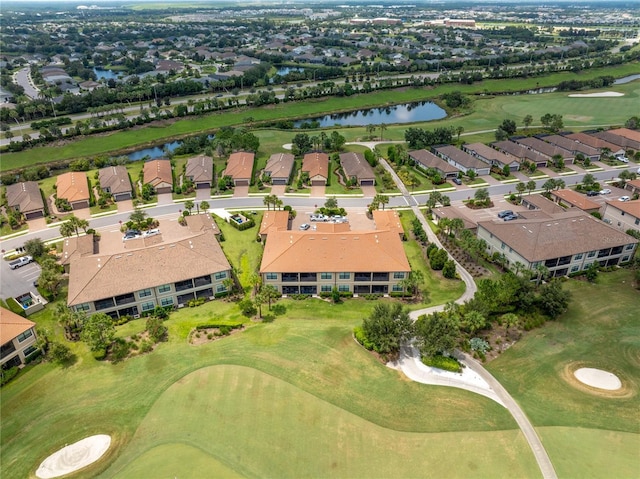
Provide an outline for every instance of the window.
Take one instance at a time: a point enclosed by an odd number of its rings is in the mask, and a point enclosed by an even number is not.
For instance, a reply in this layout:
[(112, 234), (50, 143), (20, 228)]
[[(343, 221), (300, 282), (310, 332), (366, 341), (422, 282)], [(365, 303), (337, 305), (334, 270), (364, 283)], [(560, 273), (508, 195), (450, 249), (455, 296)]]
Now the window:
[(627, 246), (626, 244), (625, 250), (632, 250), (634, 248), (634, 244), (628, 244)]
[(587, 258), (591, 258), (595, 256), (596, 255), (596, 251), (591, 251), (587, 254)]
[(332, 285), (322, 285), (321, 288), (321, 292), (331, 292), (332, 290)]
[(115, 306), (113, 298), (108, 298), (100, 300), (94, 302), (94, 306), (96, 311), (114, 307)]
[(151, 290), (147, 288), (138, 292), (138, 294), (139, 298), (143, 298), (146, 297), (151, 296)]
[(339, 279), (344, 280), (349, 280), (350, 278), (350, 273), (346, 272), (343, 272), (339, 273)]
[(25, 357), (26, 357), (32, 354), (37, 351), (38, 348), (34, 345), (31, 345), (25, 349), (23, 353)]
[(75, 306), (75, 310), (78, 312), (85, 312), (90, 310), (90, 304), (88, 303), (83, 303), (79, 305), (77, 305)]
[(33, 336), (33, 331), (34, 330), (30, 329), (26, 331), (17, 336), (17, 339), (19, 343), (23, 342), (27, 339)]
[(173, 298), (169, 297), (167, 298), (162, 298), (161, 301), (161, 306), (163, 306), (164, 307), (173, 305)]
[(579, 270), (579, 266), (577, 265), (573, 265), (575, 266), (572, 266), (571, 270), (572, 274), (573, 272), (577, 272)]
[(226, 292), (227, 290), (226, 286), (221, 284), (216, 286), (216, 292), (219, 293)]
[(629, 258), (629, 256), (624, 256), (621, 260), (622, 263), (629, 261), (630, 256)]
[(350, 290), (349, 285), (339, 285), (338, 288), (339, 292), (349, 292)]
[(640, 219), (636, 219), (634, 223), (635, 225), (639, 225), (640, 223)]
[(277, 280), (278, 278), (278, 277), (277, 273), (266, 273), (266, 280)]
[(159, 294), (171, 291), (171, 286), (168, 284), (157, 287), (157, 290)]
[(501, 249), (505, 250), (503, 249), (505, 249), (505, 244), (503, 241), (501, 244)]
[(175, 287), (176, 291), (184, 291), (184, 290), (193, 288), (193, 282), (190, 278), (189, 280), (180, 281), (175, 283)]
[(222, 272), (215, 273), (214, 277), (215, 277), (216, 280), (224, 279), (227, 277), (227, 273), (226, 271), (222, 271)]
[(583, 253), (579, 253), (581, 254), (577, 254), (574, 256), (574, 260), (581, 260), (583, 257)]
[(393, 277), (395, 279), (404, 279), (405, 277), (405, 273), (403, 272), (394, 272)]
[(324, 280), (328, 280), (332, 279), (332, 273), (321, 273), (321, 279)]
[(394, 284), (392, 288), (392, 291), (397, 292), (402, 292), (403, 290), (402, 286), (397, 284)]
[(583, 266), (583, 270), (587, 270), (590, 266), (593, 263), (585, 263)]
[(151, 301), (149, 302), (143, 303), (141, 306), (143, 312), (146, 311), (153, 310), (155, 307), (155, 305), (153, 301)]

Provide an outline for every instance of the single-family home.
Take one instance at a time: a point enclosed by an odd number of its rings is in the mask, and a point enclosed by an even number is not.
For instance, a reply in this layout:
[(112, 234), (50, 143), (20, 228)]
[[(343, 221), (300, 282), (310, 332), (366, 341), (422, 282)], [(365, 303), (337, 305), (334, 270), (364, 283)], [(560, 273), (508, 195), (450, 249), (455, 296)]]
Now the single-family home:
[(204, 155), (198, 155), (187, 160), (185, 175), (190, 181), (192, 181), (196, 188), (212, 188), (213, 182), (213, 160), (211, 157)]
[(74, 210), (77, 209), (88, 208), (90, 205), (90, 196), (87, 175), (83, 172), (68, 172), (58, 176), (56, 182), (56, 190), (57, 198), (66, 199)]
[(525, 161), (533, 162), (536, 166), (538, 168), (547, 166), (549, 159), (545, 156), (524, 146), (509, 140), (505, 140), (492, 143), (493, 147), (509, 156), (517, 158), (521, 163)]
[(270, 230), (265, 246), (260, 271), (262, 283), (274, 286), (281, 294), (301, 294), (314, 295), (331, 292), (335, 288), (339, 291), (356, 295), (373, 293), (384, 294), (403, 291), (402, 282), (409, 274), (411, 270), (398, 233), (390, 230), (325, 232), (315, 231), (278, 231)]
[(602, 153), (603, 150), (608, 150), (610, 154), (615, 155), (625, 154), (625, 149), (621, 147), (604, 140), (588, 134), (581, 132), (578, 133), (573, 133), (565, 135), (568, 138), (581, 143), (592, 147), (596, 149)]
[(496, 167), (502, 170), (506, 165), (510, 171), (515, 171), (519, 170), (520, 164), (519, 160), (515, 157), (509, 156), (489, 146), (482, 143), (474, 143), (470, 144), (463, 144), (462, 149), (469, 154), (492, 166)]
[(322, 152), (312, 152), (304, 155), (301, 171), (308, 173), (311, 186), (324, 186), (327, 184), (329, 172), (329, 158), (327, 154)]
[(171, 163), (169, 159), (156, 159), (145, 162), (143, 168), (143, 180), (144, 184), (150, 184), (158, 194), (171, 193), (173, 188), (173, 179)]
[(611, 133), (616, 135), (621, 136), (630, 140), (640, 143), (640, 131), (627, 128), (618, 128), (616, 129), (607, 130)]
[(550, 191), (551, 198), (559, 204), (571, 208), (577, 208), (588, 213), (598, 212), (600, 208), (600, 204), (591, 200), (585, 195), (570, 189), (562, 189), (558, 190), (554, 190)]
[(21, 212), (27, 220), (45, 216), (45, 207), (41, 192), (37, 182), (33, 181), (27, 181), (13, 184), (6, 187), (6, 196), (8, 208)]
[(436, 171), (443, 178), (453, 178), (457, 177), (460, 170), (442, 158), (437, 156), (429, 151), (424, 149), (421, 149), (408, 152), (409, 158), (415, 162), (415, 166), (425, 171), (432, 169)]
[(114, 201), (128, 200), (133, 198), (132, 186), (128, 172), (125, 166), (121, 165), (110, 166), (100, 169), (98, 178), (101, 189), (113, 196)]
[(546, 142), (534, 137), (523, 137), (519, 138), (514, 138), (514, 141), (519, 144), (538, 152), (542, 155), (548, 157), (550, 160), (557, 156), (560, 156), (566, 164), (571, 164), (574, 162), (575, 156), (573, 152), (553, 144)]
[(353, 181), (360, 186), (375, 186), (375, 174), (372, 167), (367, 161), (362, 153), (348, 152), (339, 155), (341, 166), (347, 179)]
[(640, 141), (639, 141), (614, 133), (615, 130), (610, 130), (608, 131), (594, 132), (589, 134), (598, 138), (613, 144), (620, 148), (622, 148), (626, 151), (631, 149), (633, 152), (640, 151)]
[(640, 200), (624, 201), (606, 201), (602, 216), (603, 221), (615, 228), (624, 231), (632, 230), (640, 232)]
[(475, 157), (474, 157), (454, 146), (450, 145), (445, 145), (443, 146), (438, 146), (433, 149), (436, 155), (442, 158), (450, 164), (467, 174), (472, 170), (477, 176), (488, 175), (491, 167), (484, 162)]
[(71, 260), (67, 304), (73, 310), (90, 314), (101, 312), (115, 318), (127, 315), (135, 317), (158, 306), (165, 307), (171, 306), (179, 307), (196, 298), (212, 299), (216, 296), (228, 292), (224, 280), (231, 277), (231, 267), (218, 242), (213, 230), (207, 230), (178, 241), (156, 245), (114, 254), (80, 256)]
[(554, 277), (563, 276), (585, 270), (595, 261), (602, 266), (612, 266), (625, 263), (631, 260), (637, 247), (638, 240), (579, 210), (574, 210), (547, 217), (532, 219), (519, 219), (506, 222), (499, 220), (479, 222), (477, 236), (486, 242), (489, 254), (497, 253), (504, 254), (508, 264), (512, 265), (518, 262), (524, 265), (524, 269), (534, 271), (538, 265), (544, 265)]
[(253, 172), (255, 153), (242, 151), (233, 153), (230, 155), (224, 174), (226, 176), (230, 176), (233, 180), (235, 186), (249, 186), (251, 182)]
[(549, 135), (540, 137), (544, 141), (565, 149), (571, 152), (574, 156), (581, 155), (585, 158), (587, 158), (591, 161), (598, 161), (600, 158), (600, 153), (597, 149), (561, 135)]
[(35, 329), (36, 323), (25, 318), (7, 309), (0, 307), (0, 367), (4, 370), (14, 367), (20, 367), (26, 363), (29, 356), (35, 353), (38, 349), (36, 345), (37, 341), (37, 337)]
[(264, 174), (269, 177), (270, 177), (272, 185), (285, 185), (289, 183), (293, 171), (294, 163), (294, 155), (286, 153), (276, 153), (271, 155), (264, 169)]

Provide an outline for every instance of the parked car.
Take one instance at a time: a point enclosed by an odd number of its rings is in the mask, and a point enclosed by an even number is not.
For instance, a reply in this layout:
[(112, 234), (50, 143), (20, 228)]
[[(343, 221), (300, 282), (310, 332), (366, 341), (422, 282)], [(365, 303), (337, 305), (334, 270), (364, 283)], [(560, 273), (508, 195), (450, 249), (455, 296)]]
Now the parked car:
[(310, 227), (310, 225), (306, 223), (304, 223), (299, 226), (299, 229), (305, 231), (303, 230), (308, 230)]
[(459, 178), (455, 177), (457, 178), (453, 178), (452, 181), (457, 185), (462, 185), (462, 181)]
[(311, 221), (325, 222), (328, 221), (328, 217), (322, 214), (311, 214), (310, 218), (310, 222)]
[(502, 218), (502, 219), (508, 216), (510, 216), (514, 214), (513, 211), (509, 210), (504, 210), (502, 211), (497, 214), (498, 218)]
[(618, 156), (616, 156), (616, 159), (621, 162), (626, 163), (630, 162), (629, 161), (628, 158), (622, 155)]
[(591, 191), (587, 191), (586, 196), (590, 197), (597, 196), (600, 194), (599, 192), (594, 190), (589, 190)]
[(503, 217), (503, 221), (509, 221), (513, 220), (518, 219), (518, 215), (512, 214), (508, 215)]
[(622, 197), (618, 198), (618, 201), (625, 202), (630, 201), (630, 197), (628, 196), (620, 196)]
[(141, 235), (144, 237), (149, 237), (161, 234), (159, 229), (151, 229), (147, 231), (146, 231)]
[(10, 269), (13, 270), (19, 268), (32, 262), (33, 262), (33, 258), (32, 257), (27, 255), (28, 256), (23, 256), (17, 259), (10, 262), (9, 265)]
[(137, 238), (141, 236), (141, 232), (138, 230), (127, 230), (124, 235), (123, 237), (123, 241), (124, 241)]
[(612, 190), (604, 188), (606, 189), (604, 189), (600, 190), (599, 194), (601, 195), (610, 194)]

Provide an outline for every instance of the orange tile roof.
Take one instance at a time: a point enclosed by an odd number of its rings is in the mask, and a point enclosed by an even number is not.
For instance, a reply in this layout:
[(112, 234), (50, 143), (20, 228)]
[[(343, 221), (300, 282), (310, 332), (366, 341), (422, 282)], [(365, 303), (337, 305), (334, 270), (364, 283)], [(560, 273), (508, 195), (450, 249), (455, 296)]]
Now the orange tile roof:
[(624, 202), (618, 201), (607, 201), (606, 204), (614, 208), (624, 212), (636, 218), (640, 218), (640, 200), (634, 200), (632, 201), (628, 201)]
[(56, 185), (57, 197), (66, 199), (71, 203), (84, 200), (89, 200), (88, 182), (86, 174), (83, 172), (70, 172), (59, 175), (57, 178)]
[(0, 307), (0, 344), (3, 345), (12, 340), (19, 335), (24, 332), (35, 326), (35, 323), (7, 309)]
[(555, 191), (550, 191), (551, 195), (557, 197), (566, 202), (585, 211), (596, 210), (600, 208), (600, 204), (588, 199), (585, 195), (572, 190), (566, 189), (562, 189)]
[(150, 184), (155, 187), (164, 183), (171, 185), (173, 184), (171, 161), (167, 159), (158, 159), (156, 160), (152, 160), (144, 163), (144, 178), (143, 180), (145, 184)]
[(411, 269), (398, 234), (388, 231), (352, 231), (336, 233), (327, 233), (303, 231), (277, 231), (269, 234), (265, 247), (260, 269), (260, 273), (275, 272), (335, 272), (339, 271), (354, 272), (407, 272)]
[(350, 223), (318, 222), (313, 223), (313, 229), (318, 232), (323, 233), (334, 233), (350, 231)]
[(625, 138), (639, 142), (640, 142), (640, 131), (628, 129), (629, 128), (617, 128), (619, 129), (615, 129), (609, 130), (609, 132)]
[(267, 234), (271, 228), (275, 228), (277, 230), (288, 230), (289, 213), (288, 211), (278, 210), (274, 211), (272, 210), (270, 211), (266, 211), (262, 219), (259, 233), (260, 235)]
[(235, 180), (238, 179), (251, 179), (253, 169), (255, 154), (250, 152), (237, 152), (230, 155), (224, 174), (229, 176)]
[(377, 230), (388, 230), (393, 232), (397, 234), (404, 234), (404, 230), (400, 221), (399, 216), (397, 212), (393, 210), (374, 210), (372, 213), (374, 222)]
[(318, 152), (314, 152), (305, 154), (302, 165), (302, 171), (305, 171), (309, 173), (309, 177), (312, 178), (316, 176), (320, 176), (328, 180), (329, 158), (326, 153)]

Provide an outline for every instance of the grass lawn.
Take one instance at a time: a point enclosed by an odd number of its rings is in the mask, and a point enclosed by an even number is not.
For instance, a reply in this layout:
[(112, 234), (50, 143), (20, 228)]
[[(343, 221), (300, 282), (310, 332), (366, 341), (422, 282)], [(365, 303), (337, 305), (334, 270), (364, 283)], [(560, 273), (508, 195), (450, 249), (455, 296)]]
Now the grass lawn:
[[(592, 475), (598, 477), (630, 477), (628, 468), (631, 461), (635, 462), (635, 476), (639, 466), (637, 453), (640, 448), (640, 425), (638, 421), (640, 378), (640, 326), (637, 306), (640, 300), (640, 293), (632, 287), (632, 274), (627, 269), (609, 273), (600, 273), (595, 284), (574, 280), (566, 281), (565, 286), (573, 294), (569, 311), (556, 321), (548, 323), (542, 328), (528, 333), (526, 337), (489, 364), (488, 368), (518, 401), (535, 426), (540, 429), (543, 440), (554, 464), (558, 461), (565, 468), (577, 467), (568, 477), (585, 477), (579, 471), (586, 471), (586, 466), (572, 463), (570, 458), (578, 454), (586, 460), (601, 461), (604, 451), (608, 451), (609, 463), (600, 463), (601, 473)], [(572, 365), (582, 365), (612, 372), (620, 377), (628, 394), (624, 397), (608, 398), (588, 393), (571, 385), (568, 381), (572, 376), (566, 369)], [(611, 447), (620, 442), (617, 438), (612, 444), (606, 439), (625, 437), (625, 445)], [(571, 433), (561, 432), (560, 428), (573, 428)]]
[(236, 268), (236, 273), (243, 287), (247, 290), (251, 285), (251, 276), (258, 271), (262, 256), (263, 250), (262, 244), (256, 241), (263, 215), (259, 214), (253, 217), (256, 224), (254, 227), (243, 231), (239, 231), (226, 222), (219, 218), (215, 217), (217, 223), (225, 238), (225, 241), (221, 243), (222, 248), (231, 264)]

